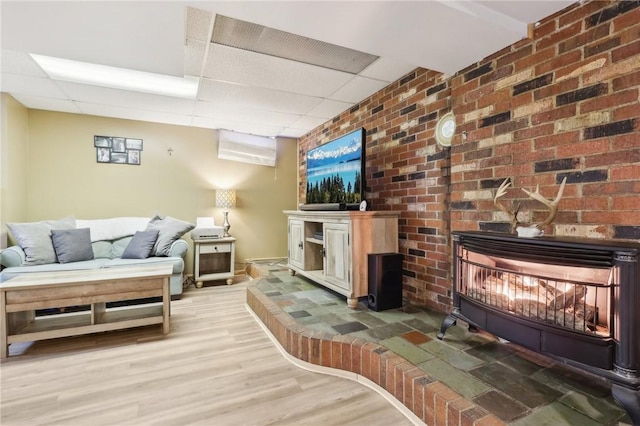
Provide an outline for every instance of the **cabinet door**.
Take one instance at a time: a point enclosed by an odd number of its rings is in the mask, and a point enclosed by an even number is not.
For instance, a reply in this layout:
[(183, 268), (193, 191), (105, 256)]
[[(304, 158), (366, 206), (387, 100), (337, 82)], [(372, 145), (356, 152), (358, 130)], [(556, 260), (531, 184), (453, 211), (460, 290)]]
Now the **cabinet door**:
[(351, 291), (351, 283), (349, 271), (351, 257), (349, 243), (349, 226), (345, 224), (324, 223), (324, 252), (325, 256), (324, 263), (324, 273), (326, 281), (348, 291)]
[(291, 266), (304, 269), (304, 222), (300, 220), (289, 220), (289, 240), (288, 244), (289, 248), (289, 257), (288, 261)]

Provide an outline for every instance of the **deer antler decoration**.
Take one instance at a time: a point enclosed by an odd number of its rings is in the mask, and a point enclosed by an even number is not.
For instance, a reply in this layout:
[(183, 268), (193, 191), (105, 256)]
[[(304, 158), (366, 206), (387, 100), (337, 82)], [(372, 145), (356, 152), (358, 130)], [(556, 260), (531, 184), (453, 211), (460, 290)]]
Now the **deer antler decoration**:
[(557, 194), (554, 200), (549, 200), (542, 196), (539, 192), (539, 186), (536, 187), (536, 191), (532, 192), (525, 189), (522, 189), (529, 197), (538, 201), (549, 207), (549, 214), (547, 218), (542, 222), (534, 226), (541, 231), (548, 225), (553, 221), (557, 213), (557, 207), (562, 196), (566, 182), (566, 177), (564, 177)]
[(506, 178), (497, 190), (494, 198), (494, 202), (495, 206), (508, 215), (510, 219), (511, 225), (511, 232), (515, 232), (516, 228), (518, 224), (517, 215), (520, 208), (520, 204), (519, 203), (513, 211), (508, 210), (507, 208), (499, 203), (499, 198), (505, 195), (508, 188), (511, 184), (510, 178)]

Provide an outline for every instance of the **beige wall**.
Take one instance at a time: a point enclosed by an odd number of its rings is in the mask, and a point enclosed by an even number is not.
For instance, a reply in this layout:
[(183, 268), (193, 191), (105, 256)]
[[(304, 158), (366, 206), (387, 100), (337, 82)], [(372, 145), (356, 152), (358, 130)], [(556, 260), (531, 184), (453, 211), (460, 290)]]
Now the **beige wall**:
[[(29, 110), (29, 159), (28, 163), (27, 220), (31, 221), (72, 216), (83, 219), (122, 216), (151, 216), (157, 213), (171, 216), (194, 223), (198, 216), (213, 216), (218, 224), (222, 224), (222, 211), (215, 207), (215, 188), (235, 188), (237, 192), (237, 208), (230, 211), (231, 234), (237, 238), (236, 267), (241, 269), (246, 258), (286, 257), (287, 253), (286, 219), (281, 210), (296, 208), (297, 174), (297, 142), (290, 139), (279, 139), (277, 167), (267, 167), (217, 159), (217, 132), (213, 130), (36, 110)], [(93, 139), (94, 135), (118, 136), (144, 139), (140, 166), (97, 163)], [(192, 272), (192, 246), (187, 259), (187, 271)]]
[(27, 185), (28, 125), (28, 110), (10, 96), (5, 94), (0, 94), (1, 109), (0, 146), (0, 249), (7, 247), (7, 231), (3, 223), (22, 220), (27, 215)]

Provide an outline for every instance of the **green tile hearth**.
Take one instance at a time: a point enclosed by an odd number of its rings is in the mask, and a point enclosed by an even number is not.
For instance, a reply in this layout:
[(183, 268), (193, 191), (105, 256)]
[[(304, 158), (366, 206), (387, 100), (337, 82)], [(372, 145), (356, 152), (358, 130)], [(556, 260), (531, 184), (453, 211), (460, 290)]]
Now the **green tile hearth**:
[(473, 401), (506, 422), (514, 420), (524, 415), (528, 412), (528, 408), (511, 398), (495, 390), (491, 390), (473, 399)]
[(293, 276), (281, 265), (267, 268), (269, 276), (256, 281), (255, 287), (304, 327), (331, 335), (345, 335), (379, 344), (426, 372), (425, 381), (438, 380), (479, 407), (473, 410), (487, 410), (509, 425), (585, 425), (631, 425), (630, 421), (621, 407), (611, 396), (610, 387), (604, 380), (591, 376), (507, 342), (503, 342), (484, 332), (469, 332), (461, 320), (457, 326), (449, 328), (443, 341), (436, 338), (445, 314), (407, 303), (401, 308), (376, 312), (368, 309), (365, 301), (361, 301), (355, 309), (348, 308), (344, 297), (297, 275)]
[(439, 380), (461, 395), (470, 400), (492, 389), (490, 385), (474, 377), (467, 372), (458, 369), (440, 358), (434, 357), (433, 359), (417, 365), (431, 376)]

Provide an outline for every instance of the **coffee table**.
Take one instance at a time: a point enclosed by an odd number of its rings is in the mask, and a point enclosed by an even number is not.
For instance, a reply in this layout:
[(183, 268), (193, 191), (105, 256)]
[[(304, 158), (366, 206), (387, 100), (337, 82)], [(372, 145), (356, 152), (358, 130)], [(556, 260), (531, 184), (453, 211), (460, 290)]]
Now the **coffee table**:
[[(158, 324), (162, 324), (163, 334), (169, 334), (170, 296), (169, 283), (173, 268), (169, 263), (149, 266), (133, 266), (47, 273), (27, 273), (0, 283), (0, 355), (3, 360), (8, 356), (10, 343), (41, 340)], [(91, 305), (90, 311), (78, 313), (35, 317), (35, 310), (80, 305)], [(111, 302), (154, 297), (162, 296), (162, 303), (145, 304), (116, 308), (106, 308), (106, 303)]]

